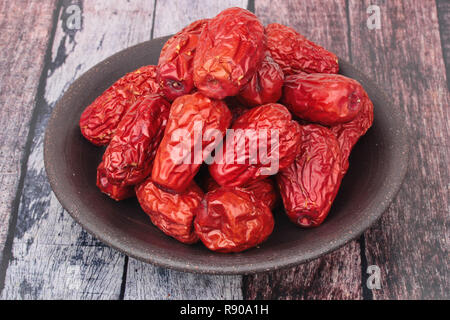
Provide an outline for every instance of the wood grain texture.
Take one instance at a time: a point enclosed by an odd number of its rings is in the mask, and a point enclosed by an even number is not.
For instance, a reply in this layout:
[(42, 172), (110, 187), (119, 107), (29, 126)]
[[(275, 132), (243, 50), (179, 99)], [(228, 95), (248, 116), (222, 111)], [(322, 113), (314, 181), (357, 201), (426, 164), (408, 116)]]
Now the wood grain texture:
[(46, 48), (51, 32), (53, 11), (56, 6), (56, 1), (43, 2), (35, 0), (33, 1), (0, 1), (0, 122), (0, 177), (0, 261), (1, 261), (8, 230), (11, 213), (16, 206), (14, 202), (22, 171), (22, 161), (24, 157), (32, 113), (35, 103), (38, 82), (43, 68)]
[[(128, 265), (124, 299), (242, 299), (242, 276), (219, 276), (201, 275), (179, 272), (146, 264), (131, 258)], [(235, 0), (229, 0), (217, 2), (202, 0), (191, 1), (187, 0), (178, 1), (171, 0), (169, 1), (157, 1), (156, 6), (153, 34), (154, 38), (173, 34), (195, 20), (214, 16), (226, 8), (236, 6), (247, 8), (247, 1)]]
[(294, 268), (268, 273), (255, 275), (244, 279), (245, 297), (248, 299), (280, 299), (284, 300), (311, 299), (361, 299), (360, 260), (360, 250), (358, 242), (352, 241), (345, 247), (326, 256)]
[[(367, 264), (380, 266), (382, 276), (381, 289), (372, 291), (373, 299), (449, 299), (449, 262), (448, 258), (449, 238), (449, 193), (449, 116), (449, 94), (446, 84), (445, 68), (441, 47), (436, 6), (435, 1), (350, 1), (350, 19), (353, 63), (369, 75), (390, 94), (394, 103), (399, 104), (406, 112), (405, 123), (410, 132), (410, 157), (409, 170), (400, 192), (378, 224), (365, 233)], [(366, 26), (367, 6), (377, 4), (381, 10), (381, 29), (369, 30)]]
[(196, 299), (207, 300), (242, 299), (242, 280), (240, 276), (205, 275), (180, 272), (143, 263), (134, 259), (129, 259), (127, 278), (124, 299), (129, 300), (145, 299), (146, 300), (187, 299), (198, 300)]
[(446, 68), (447, 88), (450, 91), (450, 1), (446, 0), (436, 0), (438, 15), (438, 22), (440, 34), (441, 44)]
[(219, 1), (197, 0), (157, 0), (156, 4), (154, 29), (153, 34), (154, 38), (170, 35), (179, 31), (190, 23), (199, 19), (212, 18), (223, 10), (232, 7), (236, 7), (247, 8), (248, 2), (247, 0), (223, 0)]
[[(235, 6), (247, 7), (247, 1), (140, 1), (62, 0), (49, 61), (44, 62), (44, 54), (49, 40), (55, 1), (0, 1), (0, 124), (4, 129), (0, 134), (0, 232), (0, 253), (3, 245), (15, 193), (19, 189), (17, 220), (11, 225), (15, 230), (9, 262), (0, 299), (207, 299), (337, 299), (363, 299), (362, 278), (366, 277), (364, 266), (375, 264), (381, 268), (381, 289), (371, 291), (369, 298), (382, 299), (449, 299), (448, 251), (449, 245), (449, 146), (448, 123), (449, 87), (449, 1), (394, 0), (286, 1), (255, 0), (256, 14), (266, 23), (278, 22), (290, 25), (306, 36), (352, 62), (376, 80), (406, 112), (405, 125), (409, 126), (411, 150), (409, 171), (403, 186), (394, 202), (378, 224), (365, 233), (361, 243), (356, 241), (326, 256), (295, 268), (241, 278), (237, 276), (208, 276), (183, 273), (156, 267), (127, 258), (101, 243), (82, 230), (61, 207), (48, 186), (43, 166), (42, 146), (44, 129), (54, 104), (74, 80), (96, 63), (124, 48), (151, 38), (174, 33), (193, 20), (213, 16), (226, 7)], [(64, 25), (68, 16), (65, 10), (70, 4), (78, 4), (82, 10), (82, 30), (70, 30)], [(367, 7), (377, 3), (381, 9), (381, 30), (370, 30), (366, 27)], [(43, 73), (42, 94), (37, 91), (41, 69)], [(26, 171), (22, 187), (19, 178), (22, 167)], [(27, 70), (25, 76), (11, 70)], [(26, 142), (31, 121), (31, 139)], [(448, 60), (446, 77), (444, 60)]]
[[(244, 296), (248, 299), (362, 299), (360, 247), (357, 241), (353, 241), (342, 248), (328, 255), (297, 267), (274, 272), (244, 277)], [(257, 0), (255, 4), (256, 15), (266, 24), (276, 22), (290, 26), (310, 39), (330, 50), (342, 57), (348, 59), (349, 55), (346, 7), (345, 1), (283, 1)]]
[[(51, 191), (45, 174), (43, 156), (43, 141), (45, 126), (55, 103), (74, 80), (93, 65), (118, 51), (135, 44), (150, 39), (154, 1), (133, 1), (121, 0), (113, 1), (90, 0), (88, 1), (63, 1), (52, 46), (51, 61), (44, 72), (47, 74), (44, 94), (37, 106), (37, 116), (30, 155), (27, 164), (27, 171), (19, 208), (11, 258), (9, 262), (1, 298), (6, 299), (110, 299), (119, 298), (121, 287), (125, 257), (114, 250), (105, 246), (82, 230), (62, 208)], [(65, 11), (69, 4), (78, 4), (82, 11), (82, 24), (80, 30), (69, 30), (66, 24), (68, 15)]]

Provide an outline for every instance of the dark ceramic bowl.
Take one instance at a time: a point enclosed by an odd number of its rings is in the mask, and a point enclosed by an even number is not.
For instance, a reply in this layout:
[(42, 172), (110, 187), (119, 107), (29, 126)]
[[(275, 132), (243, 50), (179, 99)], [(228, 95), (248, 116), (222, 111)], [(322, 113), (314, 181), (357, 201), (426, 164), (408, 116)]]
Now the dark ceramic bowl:
[(92, 145), (82, 137), (78, 124), (80, 116), (85, 107), (124, 74), (144, 65), (157, 64), (160, 51), (167, 38), (159, 38), (127, 49), (98, 64), (75, 81), (55, 107), (46, 132), (44, 152), (46, 169), (51, 186), (62, 205), (89, 233), (125, 254), (148, 263), (189, 272), (220, 274), (244, 274), (260, 272), (296, 265), (321, 256), (338, 248), (359, 235), (376, 221), (387, 208), (400, 186), (407, 167), (408, 149), (403, 111), (391, 102), (372, 81), (342, 59), (340, 65), (342, 74), (358, 80), (366, 89), (375, 106), (375, 118), (373, 126), (355, 147), (350, 160), (350, 169), (346, 175), (332, 209), (323, 225), (314, 229), (302, 229), (289, 222), (282, 211), (274, 212), (276, 222), (274, 232), (267, 241), (256, 248), (237, 254), (222, 254), (211, 252), (200, 243), (192, 246), (182, 244), (165, 235), (152, 224), (135, 199), (118, 202), (111, 200), (96, 188), (96, 169), (104, 150)]

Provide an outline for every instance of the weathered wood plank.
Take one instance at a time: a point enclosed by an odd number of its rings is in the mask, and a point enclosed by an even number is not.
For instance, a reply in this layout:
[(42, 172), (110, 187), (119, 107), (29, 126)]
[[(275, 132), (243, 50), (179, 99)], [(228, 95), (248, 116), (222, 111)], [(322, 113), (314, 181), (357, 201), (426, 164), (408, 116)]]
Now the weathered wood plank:
[[(353, 62), (385, 88), (392, 98), (393, 102), (398, 104), (406, 111), (405, 124), (410, 130), (410, 156), (409, 171), (401, 189), (395, 200), (377, 225), (366, 232), (366, 256), (369, 265), (377, 265), (381, 270), (381, 289), (372, 291), (374, 299), (449, 299), (449, 284), (448, 280), (449, 264), (448, 256), (449, 240), (448, 228), (449, 148), (449, 94), (446, 84), (445, 70), (439, 34), (437, 14), (435, 1), (350, 1), (350, 18)], [(381, 29), (369, 30), (366, 26), (366, 10), (369, 5), (378, 5), (381, 10)]]
[(35, 105), (35, 98), (37, 90), (37, 84), (43, 68), (47, 43), (50, 36), (53, 19), (53, 11), (56, 6), (56, 1), (43, 2), (34, 0), (32, 1), (0, 1), (0, 53), (0, 125), (1, 129), (0, 134), (0, 192), (2, 196), (0, 200), (0, 261), (1, 261), (8, 230), (11, 213), (18, 206), (14, 201), (19, 186), (19, 182), (22, 171), (21, 161), (23, 158), (33, 109)]
[[(88, 1), (63, 1), (52, 47), (52, 61), (45, 71), (47, 75), (44, 95), (37, 106), (38, 112), (31, 149), (31, 153), (27, 162), (27, 171), (18, 214), (17, 226), (12, 249), (12, 257), (7, 270), (2, 299), (106, 299), (119, 298), (121, 287), (125, 257), (114, 250), (103, 245), (83, 231), (61, 207), (51, 190), (45, 175), (43, 157), (43, 144), (44, 130), (53, 106), (73, 80), (95, 64), (118, 51), (150, 38), (154, 1), (133, 1), (121, 0), (113, 1), (90, 0)], [(70, 4), (77, 4), (82, 12), (81, 30), (71, 30), (67, 28), (68, 14), (64, 12)]]
[(185, 273), (158, 267), (143, 263), (134, 259), (130, 259), (129, 262), (125, 293), (124, 299), (129, 299), (133, 300), (140, 299), (150, 300), (181, 299), (205, 300), (214, 299), (242, 299), (242, 280), (240, 276), (217, 276)]
[(446, 0), (437, 0), (436, 2), (437, 6), (440, 35), (442, 49), (445, 62), (446, 69), (447, 87), (450, 91), (450, 1)]
[[(264, 274), (259, 274), (249, 277), (244, 277), (245, 298), (249, 299), (285, 299), (289, 300), (304, 299), (308, 300), (315, 299), (361, 299), (360, 260), (360, 250), (358, 242), (353, 241), (342, 249), (336, 251), (326, 256), (297, 267)], [(344, 261), (350, 261), (345, 264)]]
[[(360, 246), (356, 240), (342, 248), (333, 253), (297, 267), (259, 275), (244, 277), (244, 297), (250, 299), (362, 299)], [(257, 0), (255, 4), (256, 14), (265, 24), (276, 22), (290, 26), (307, 37), (334, 52), (344, 58), (349, 59), (348, 33), (345, 1), (285, 1)]]
[(213, 17), (223, 10), (230, 7), (238, 7), (247, 8), (248, 0), (225, 0), (219, 1), (197, 0), (166, 0), (164, 1), (157, 1), (154, 27), (153, 34), (154, 38), (165, 36), (176, 33), (193, 21)]
[[(128, 268), (125, 294), (124, 299), (242, 299), (242, 276), (214, 276), (183, 273), (146, 264), (130, 258)], [(171, 1), (157, 1), (153, 37), (160, 37), (178, 32), (183, 27), (196, 20), (214, 16), (221, 11), (231, 6), (247, 7), (247, 1), (237, 0), (230, 0), (215, 2), (202, 0), (192, 1), (185, 0), (181, 1), (169, 0)]]
[[(448, 298), (448, 263), (446, 254), (449, 242), (447, 232), (448, 199), (445, 191), (448, 187), (448, 97), (434, 2), (379, 2), (382, 10), (382, 28), (376, 31), (365, 28), (367, 7), (378, 1), (350, 2), (350, 30), (347, 29), (344, 3), (270, 3), (257, 0), (257, 13), (266, 23), (275, 21), (291, 25), (307, 36), (344, 57), (352, 56), (354, 64), (362, 68), (390, 92), (395, 102), (403, 106), (407, 112), (406, 121), (411, 130), (411, 145), (415, 146), (411, 153), (410, 173), (396, 200), (379, 224), (366, 233), (366, 255), (369, 264), (376, 264), (382, 269), (382, 289), (373, 291), (374, 298)], [(118, 1), (113, 4), (102, 1), (86, 1), (83, 5), (83, 29), (77, 32), (65, 29), (60, 16), (55, 36), (45, 93), (38, 105), (39, 113), (36, 122), (18, 215), (17, 228), (13, 245), (13, 257), (8, 268), (1, 298), (115, 298), (119, 296), (124, 261), (123, 256), (104, 246), (81, 230), (61, 208), (47, 185), (43, 169), (42, 150), (43, 130), (54, 103), (71, 82), (89, 67), (118, 50), (150, 38), (153, 2)], [(361, 266), (358, 242), (353, 243), (323, 258), (297, 268), (244, 278), (245, 298), (361, 298)], [(154, 267), (129, 259), (125, 298), (240, 298), (239, 277), (212, 277), (186, 274)], [(5, 41), (6, 33), (0, 34), (2, 54), (0, 67), (9, 66), (3, 61), (14, 61), (14, 69), (22, 64), (36, 79), (42, 67), (39, 50), (44, 50), (50, 26), (41, 27), (50, 16), (49, 3), (39, 2), (41, 13), (30, 11), (16, 32), (34, 29), (38, 34), (27, 40), (26, 35)], [(13, 95), (3, 93), (11, 72), (2, 70), (0, 77), (1, 124), (6, 128), (13, 123), (17, 136), (3, 138), (0, 159), (11, 164), (11, 150), (3, 150), (4, 146), (17, 146), (15, 150), (22, 151), (31, 114), (22, 114), (14, 118), (13, 113), (3, 113), (5, 106), (30, 106), (36, 93), (35, 81), (27, 72), (28, 80), (14, 78), (14, 84), (21, 80), (26, 89)], [(185, 12), (171, 19), (181, 26), (155, 21), (154, 36), (160, 36), (175, 32), (190, 21), (190, 3), (179, 5)], [(27, 7), (24, 2), (5, 3), (0, 3), (1, 29), (17, 24), (17, 17), (3, 19), (2, 14), (7, 6)], [(172, 2), (158, 1), (157, 8), (177, 8)], [(0, 214), (9, 215), (10, 210), (1, 199)], [(192, 20), (207, 16), (197, 12), (207, 6), (198, 5)], [(25, 52), (12, 60), (7, 56), (18, 50)], [(9, 171), (11, 167), (2, 167), (0, 179)], [(22, 11), (9, 9), (7, 15), (16, 15)], [(37, 52), (34, 59), (27, 58), (34, 48)], [(35, 22), (27, 29), (24, 24), (34, 18)], [(348, 31), (351, 36), (351, 51), (347, 45)], [(63, 6), (76, 1), (63, 1)]]

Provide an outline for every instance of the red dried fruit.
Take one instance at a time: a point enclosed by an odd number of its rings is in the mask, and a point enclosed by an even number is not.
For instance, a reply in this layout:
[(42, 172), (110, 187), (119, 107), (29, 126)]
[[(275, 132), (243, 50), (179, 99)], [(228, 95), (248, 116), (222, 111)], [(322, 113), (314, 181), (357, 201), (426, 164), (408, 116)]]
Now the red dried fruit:
[[(275, 209), (274, 208), (278, 200), (278, 194), (275, 188), (273, 181), (269, 178), (262, 180), (251, 183), (245, 187), (240, 187), (243, 189), (252, 192), (256, 199), (261, 201), (271, 209)], [(217, 190), (222, 187), (210, 176), (206, 177), (204, 185), (206, 192)]]
[[(190, 183), (198, 171), (204, 159), (208, 157), (216, 145), (221, 142), (223, 136), (231, 121), (231, 113), (223, 101), (210, 99), (198, 92), (190, 95), (185, 95), (178, 98), (172, 104), (168, 122), (164, 136), (156, 155), (152, 172), (152, 178), (154, 182), (163, 187), (178, 192), (183, 191)], [(208, 132), (213, 132), (214, 130), (221, 134), (220, 139), (217, 141), (215, 136), (207, 137)], [(180, 159), (174, 159), (174, 156), (180, 156)]]
[(163, 136), (169, 115), (170, 104), (161, 96), (157, 94), (153, 94), (141, 98), (130, 108), (117, 127), (116, 133), (107, 148), (104, 154), (102, 163), (99, 169), (104, 171), (103, 175), (107, 177), (110, 183), (120, 186), (128, 186), (137, 184), (145, 180), (151, 172), (154, 157)]
[(135, 195), (134, 187), (128, 186), (123, 187), (112, 184), (108, 181), (108, 178), (104, 175), (103, 164), (101, 164), (97, 171), (97, 185), (100, 190), (114, 200), (119, 201), (129, 198), (134, 197)]
[(291, 221), (302, 227), (312, 227), (319, 226), (327, 216), (339, 188), (342, 176), (341, 173), (341, 152), (339, 148), (339, 144), (334, 134), (327, 128), (317, 125), (307, 125), (302, 127), (301, 133), (300, 152), (292, 165), (280, 171), (277, 176), (277, 181), (286, 212)]
[(190, 93), (194, 89), (193, 74), (193, 63), (199, 37), (202, 31), (204, 26), (208, 21), (208, 19), (203, 19), (192, 23), (170, 38), (162, 48), (158, 64), (157, 73), (158, 82), (164, 95), (169, 101), (173, 101), (177, 97)]
[(139, 202), (142, 208), (149, 216), (153, 224), (167, 235), (172, 237), (183, 243), (190, 244), (197, 242), (198, 238), (194, 231), (193, 223), (195, 216), (195, 212), (203, 197), (203, 192), (193, 181), (183, 193), (177, 194), (167, 192), (159, 188), (149, 179), (136, 187), (136, 194)]
[(283, 96), (282, 101), (288, 108), (292, 112), (297, 116), (302, 119), (326, 125), (334, 125), (351, 121), (355, 118), (362, 108), (363, 100), (366, 95), (363, 87), (355, 80), (340, 75), (330, 74), (306, 74), (302, 73), (286, 77), (283, 89)]
[(280, 67), (271, 57), (269, 52), (266, 52), (265, 56), (259, 68), (247, 84), (243, 88), (237, 97), (245, 104), (251, 106), (257, 106), (269, 103), (273, 103), (278, 101), (282, 94), (282, 89), (284, 77), (284, 74)]
[(302, 72), (311, 73), (338, 73), (339, 69), (338, 60), (337, 56), (311, 41), (291, 28), (277, 23), (266, 25), (265, 32), (267, 39), (267, 47), (271, 54), (274, 61), (279, 64), (283, 71), (285, 76)]
[(342, 155), (342, 161), (341, 165), (342, 169), (342, 175), (344, 175), (348, 169), (349, 165), (348, 159), (350, 155), (351, 151), (361, 136), (363, 136), (372, 125), (373, 121), (373, 104), (366, 93), (365, 93), (361, 100), (362, 100), (362, 108), (358, 115), (357, 115), (355, 119), (349, 122), (331, 127), (331, 131), (335, 134), (339, 143), (340, 148)]
[(223, 11), (218, 15), (209, 21), (205, 26), (198, 42), (196, 54), (194, 60), (194, 82), (199, 91), (209, 97), (217, 99), (222, 99), (228, 96), (232, 96), (236, 95), (255, 73), (263, 57), (264, 41), (264, 30), (263, 26), (256, 16), (247, 10), (239, 8), (231, 8)]
[[(251, 109), (235, 121), (232, 127), (235, 135), (228, 135), (221, 151), (209, 168), (210, 174), (220, 185), (229, 187), (238, 186), (244, 186), (252, 182), (263, 179), (270, 175), (276, 174), (278, 170), (289, 166), (294, 160), (299, 150), (300, 132), (300, 125), (292, 119), (291, 115), (287, 108), (279, 104), (268, 104)], [(279, 142), (271, 139), (277, 135)], [(267, 135), (261, 135), (264, 131)], [(264, 156), (264, 145), (266, 151)]]
[(211, 250), (224, 253), (229, 252), (240, 252), (253, 247), (266, 240), (273, 231), (274, 223), (273, 217), (269, 208), (263, 203), (255, 198), (252, 192), (237, 188), (221, 188), (207, 193), (197, 210), (194, 224), (196, 233), (202, 242)]
[(84, 137), (94, 144), (100, 146), (107, 145), (110, 141), (120, 121), (127, 111), (136, 101), (138, 97), (153, 93), (159, 93), (160, 89), (156, 79), (156, 66), (144, 66), (133, 72), (127, 74), (116, 82), (85, 109), (81, 116), (79, 126)]

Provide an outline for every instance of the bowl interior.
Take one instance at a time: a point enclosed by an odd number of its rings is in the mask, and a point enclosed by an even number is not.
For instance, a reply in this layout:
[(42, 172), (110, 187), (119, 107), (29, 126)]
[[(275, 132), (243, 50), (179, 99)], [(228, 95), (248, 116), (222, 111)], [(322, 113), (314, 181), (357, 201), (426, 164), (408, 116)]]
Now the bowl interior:
[(405, 129), (400, 125), (402, 110), (390, 103), (378, 88), (360, 72), (345, 61), (340, 62), (341, 73), (361, 82), (374, 103), (375, 114), (373, 126), (355, 147), (350, 160), (350, 168), (344, 179), (338, 195), (327, 219), (321, 227), (313, 229), (302, 229), (289, 222), (281, 208), (275, 211), (275, 229), (269, 239), (258, 247), (239, 254), (222, 254), (210, 252), (200, 244), (190, 246), (182, 244), (167, 236), (154, 227), (135, 199), (118, 202), (111, 200), (96, 188), (96, 168), (100, 161), (104, 149), (93, 146), (82, 137), (78, 126), (79, 118), (84, 108), (121, 76), (144, 65), (157, 64), (160, 51), (167, 37), (149, 41), (127, 49), (98, 64), (74, 82), (67, 92), (55, 107), (47, 129), (44, 149), (46, 170), (53, 190), (64, 208), (89, 232), (106, 243), (132, 257), (162, 266), (192, 272), (230, 274), (240, 274), (258, 272), (294, 265), (310, 260), (335, 249), (357, 236), (372, 224), (384, 211), (400, 186), (407, 166), (407, 146)]

